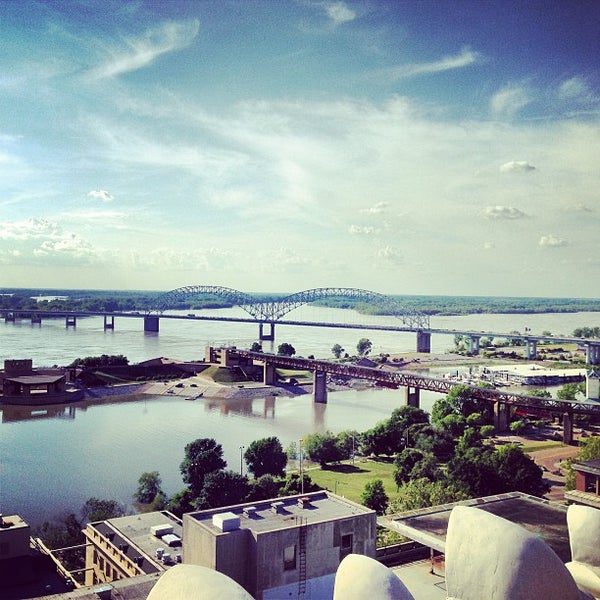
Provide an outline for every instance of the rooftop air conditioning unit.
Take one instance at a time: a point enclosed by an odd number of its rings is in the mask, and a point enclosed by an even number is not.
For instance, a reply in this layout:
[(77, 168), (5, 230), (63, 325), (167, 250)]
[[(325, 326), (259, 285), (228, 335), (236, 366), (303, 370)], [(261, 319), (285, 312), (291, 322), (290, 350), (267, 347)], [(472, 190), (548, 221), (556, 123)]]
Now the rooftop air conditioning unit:
[(247, 518), (252, 518), (255, 516), (257, 509), (255, 506), (248, 506), (243, 508), (243, 516)]

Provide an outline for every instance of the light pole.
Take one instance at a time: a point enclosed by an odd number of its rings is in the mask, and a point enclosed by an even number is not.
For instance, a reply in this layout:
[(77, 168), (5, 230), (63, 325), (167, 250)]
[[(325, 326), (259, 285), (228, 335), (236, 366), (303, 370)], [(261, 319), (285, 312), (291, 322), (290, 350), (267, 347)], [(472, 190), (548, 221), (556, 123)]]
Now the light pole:
[(299, 442), (299, 468), (300, 472), (301, 488), (301, 494), (304, 494), (304, 482), (303, 475), (302, 454), (302, 439), (300, 439)]
[(240, 446), (239, 448), (240, 452), (240, 475), (243, 476), (243, 454), (244, 446)]

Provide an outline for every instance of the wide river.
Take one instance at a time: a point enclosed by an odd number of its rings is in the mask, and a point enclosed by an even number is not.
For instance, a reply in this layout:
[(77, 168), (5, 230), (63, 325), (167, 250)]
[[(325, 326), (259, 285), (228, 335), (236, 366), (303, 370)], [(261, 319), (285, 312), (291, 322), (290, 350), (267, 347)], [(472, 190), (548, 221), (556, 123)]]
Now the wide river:
[[(385, 418), (403, 401), (403, 391), (379, 389), (330, 393), (328, 405), (314, 405), (309, 395), (294, 398), (272, 397), (257, 400), (231, 401), (203, 399), (193, 402), (171, 397), (141, 396), (83, 403), (51, 410), (0, 406), (0, 514), (19, 514), (34, 526), (68, 512), (78, 513), (89, 497), (117, 499), (132, 511), (132, 498), (139, 476), (146, 471), (159, 471), (165, 492), (170, 495), (183, 488), (179, 467), (187, 443), (199, 437), (214, 437), (222, 446), (229, 469), (240, 470), (240, 447), (267, 436), (278, 436), (284, 448), (308, 433), (319, 431), (366, 430)], [(160, 356), (185, 360), (202, 359), (206, 345), (232, 344), (248, 349), (259, 333), (256, 324), (161, 320), (159, 334), (144, 334), (142, 319), (117, 318), (114, 331), (104, 331), (102, 318), (79, 319), (76, 328), (66, 328), (63, 320), (45, 321), (40, 325), (31, 325), (29, 321), (0, 324), (0, 359), (32, 358), (35, 366), (66, 365), (78, 357), (122, 353), (133, 363)], [(339, 343), (352, 354), (360, 337), (368, 337), (373, 343), (372, 353), (415, 351), (415, 334), (360, 330), (277, 325), (275, 345), (285, 341), (293, 344), (299, 355), (313, 354), (318, 358), (330, 357), (332, 344)], [(458, 317), (432, 317), (430, 326), (437, 328), (508, 332), (529, 327), (533, 334), (548, 331), (556, 335), (570, 335), (576, 327), (600, 326), (600, 313), (516, 315), (474, 315)], [(366, 317), (347, 310), (321, 308), (308, 305), (290, 313), (294, 320), (330, 321), (365, 324), (394, 322), (388, 317)], [(452, 347), (453, 336), (433, 335), (432, 351), (441, 354)], [(201, 312), (213, 315), (246, 316), (236, 308)], [(424, 392), (421, 405), (428, 410), (437, 395)]]

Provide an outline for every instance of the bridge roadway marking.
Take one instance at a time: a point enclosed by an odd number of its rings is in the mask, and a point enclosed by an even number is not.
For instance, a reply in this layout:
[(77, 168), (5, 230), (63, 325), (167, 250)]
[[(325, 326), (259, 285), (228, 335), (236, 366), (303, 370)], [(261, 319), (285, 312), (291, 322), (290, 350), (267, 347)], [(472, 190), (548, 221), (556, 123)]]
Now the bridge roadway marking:
[[(323, 371), (333, 374), (391, 384), (397, 387), (409, 387), (447, 394), (457, 383), (443, 379), (425, 376), (414, 373), (402, 371), (387, 371), (376, 368), (336, 363), (326, 361), (288, 357), (235, 349), (230, 349), (230, 353), (237, 356), (281, 366), (300, 370)], [(468, 387), (474, 398), (492, 402), (498, 402), (515, 406), (540, 409), (544, 408), (550, 411), (567, 411), (577, 414), (583, 414), (600, 413), (600, 404), (592, 401), (573, 401), (558, 399), (549, 400), (493, 389), (483, 388), (476, 386), (461, 384)]]

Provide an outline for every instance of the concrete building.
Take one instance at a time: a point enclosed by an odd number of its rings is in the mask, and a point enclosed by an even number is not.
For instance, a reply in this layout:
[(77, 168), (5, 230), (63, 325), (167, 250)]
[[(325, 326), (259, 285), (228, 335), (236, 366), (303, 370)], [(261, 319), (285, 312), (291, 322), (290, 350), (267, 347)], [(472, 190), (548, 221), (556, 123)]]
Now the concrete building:
[(590, 460), (591, 461), (573, 462), (571, 465), (575, 472), (575, 490), (565, 491), (565, 499), (570, 502), (589, 506), (600, 509), (600, 459)]
[(258, 600), (270, 600), (290, 597), (315, 598), (331, 597), (336, 571), (342, 559), (350, 553), (359, 554), (374, 558), (376, 553), (376, 515), (374, 511), (325, 491), (306, 494), (186, 514), (183, 520), (183, 562), (212, 568), (228, 576), (239, 584)]
[(115, 518), (88, 524), (83, 532), (87, 540), (86, 555), (86, 572), (85, 585), (90, 586), (127, 578), (159, 573), (164, 571), (174, 564), (181, 562), (182, 522), (168, 511), (158, 511)]

